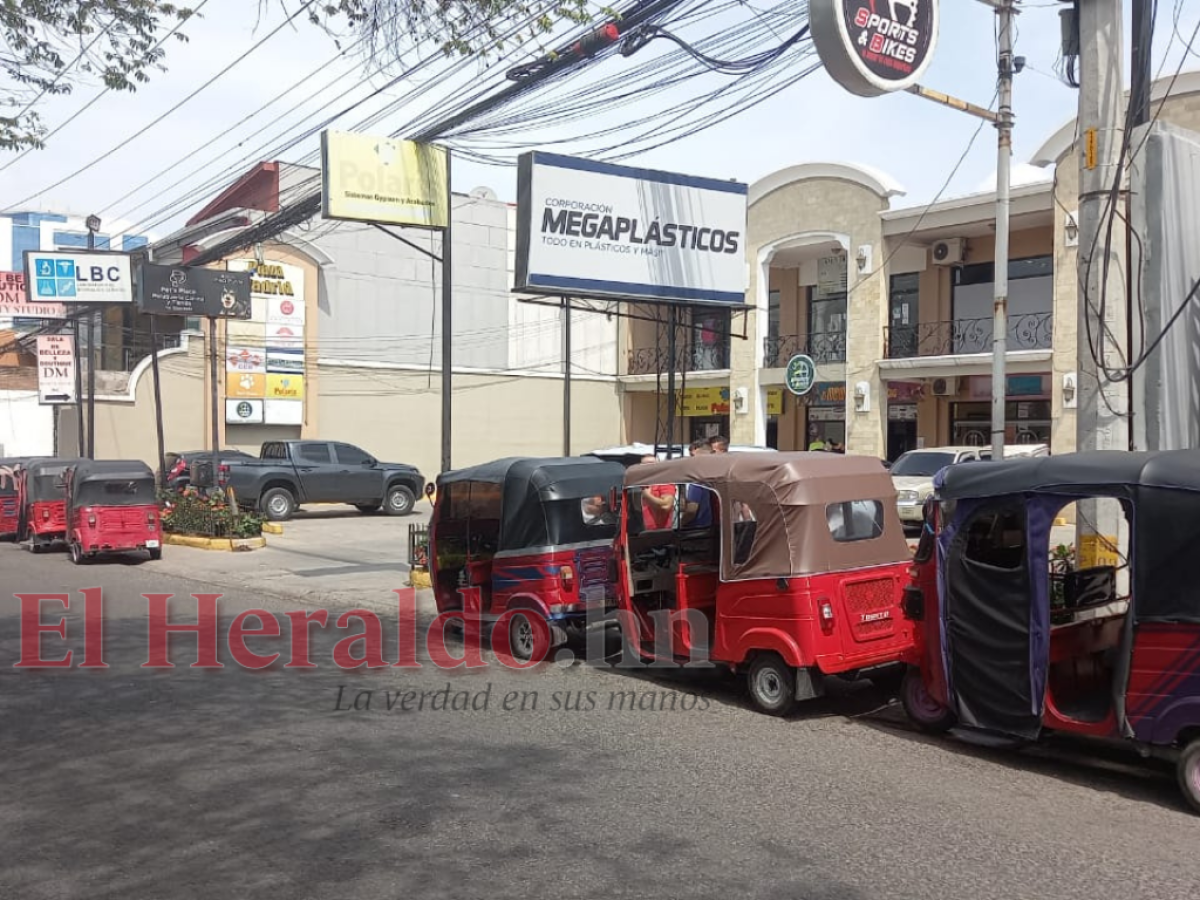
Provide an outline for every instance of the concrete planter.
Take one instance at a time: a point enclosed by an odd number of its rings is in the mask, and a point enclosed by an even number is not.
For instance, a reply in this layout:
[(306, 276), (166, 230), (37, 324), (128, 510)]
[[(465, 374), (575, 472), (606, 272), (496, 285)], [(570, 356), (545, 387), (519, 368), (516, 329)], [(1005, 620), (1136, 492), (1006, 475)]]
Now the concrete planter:
[(210, 538), (172, 534), (164, 534), (164, 544), (190, 547), (196, 549), (228, 551), (248, 551), (262, 548), (266, 546), (266, 541), (264, 537), (238, 539), (220, 538)]

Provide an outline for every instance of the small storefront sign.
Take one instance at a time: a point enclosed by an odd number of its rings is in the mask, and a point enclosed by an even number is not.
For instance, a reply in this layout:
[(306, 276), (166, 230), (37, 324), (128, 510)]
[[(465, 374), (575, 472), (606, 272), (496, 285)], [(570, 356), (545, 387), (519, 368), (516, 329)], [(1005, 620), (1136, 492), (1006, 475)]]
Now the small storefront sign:
[(75, 349), (73, 337), (65, 335), (42, 335), (37, 337), (38, 392), (40, 405), (70, 404), (76, 402), (75, 391), (75, 376), (76, 366)]
[(789, 391), (798, 396), (807, 395), (813, 388), (815, 384), (816, 368), (814, 361), (808, 355), (798, 354), (790, 359), (786, 367), (785, 382)]
[(688, 388), (678, 394), (676, 414), (685, 417), (703, 417), (728, 415), (730, 411), (730, 391), (728, 387), (699, 387)]
[(261, 424), (264, 420), (264, 400), (246, 400), (226, 399), (226, 424)]
[[(1031, 375), (1012, 375), (1007, 377), (1006, 386), (1006, 395), (1010, 398), (1049, 399), (1050, 395), (1046, 385), (1046, 377), (1039, 374)], [(990, 374), (969, 377), (968, 394), (972, 400), (991, 400), (992, 380)]]

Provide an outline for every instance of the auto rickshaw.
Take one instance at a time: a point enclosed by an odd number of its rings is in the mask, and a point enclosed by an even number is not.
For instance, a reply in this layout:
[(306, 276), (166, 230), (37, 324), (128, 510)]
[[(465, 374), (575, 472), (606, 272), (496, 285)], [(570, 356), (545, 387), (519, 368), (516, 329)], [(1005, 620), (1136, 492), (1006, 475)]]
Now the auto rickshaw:
[[(911, 719), (927, 731), (945, 731), (956, 726), (968, 733), (1030, 742), (1052, 732), (1128, 741), (1141, 755), (1174, 761), (1179, 785), (1190, 806), (1200, 812), (1200, 582), (1185, 563), (1200, 545), (1200, 451), (1094, 452), (948, 468), (937, 476), (906, 602), (906, 614), (918, 624), (916, 667), (906, 674), (901, 697)], [(1130, 527), (1128, 560), (1076, 569), (1051, 558), (1049, 535), (1053, 521), (1067, 505), (1096, 497), (1118, 500)], [(1122, 590), (1120, 570), (1127, 568), (1129, 591)]]
[(602, 614), (615, 607), (614, 589), (609, 577), (616, 516), (609, 508), (608, 496), (620, 486), (625, 467), (590, 457), (571, 458), (510, 458), (439, 475), (430, 534), (430, 566), (439, 613), (463, 611), (463, 588), (479, 588), (480, 620), (492, 625), (506, 613), (510, 652), (519, 660), (529, 660), (535, 650), (536, 616), (558, 630), (557, 638), (568, 637), (585, 627), (589, 614)]
[(801, 452), (760, 454), (713, 454), (635, 466), (626, 472), (617, 547), (619, 617), (626, 642), (645, 661), (712, 662), (745, 674), (750, 696), (760, 711), (785, 715), (800, 701), (823, 694), (825, 675), (863, 676), (892, 684), (913, 644), (913, 626), (902, 615), (901, 603), (912, 559), (896, 512), (893, 482), (875, 458)]
[(162, 559), (162, 533), (154, 472), (142, 461), (82, 460), (66, 471), (68, 539), (72, 562), (78, 565), (94, 559), (101, 553), (147, 551), (151, 560)]
[(36, 553), (66, 539), (66, 506), (65, 473), (82, 460), (49, 458), (32, 461), (18, 473), (20, 521), (18, 527), (18, 539), (24, 541), (32, 552)]
[(29, 458), (0, 458), (0, 539), (14, 538), (18, 535), (20, 518), (19, 479), (21, 470), (30, 462)]

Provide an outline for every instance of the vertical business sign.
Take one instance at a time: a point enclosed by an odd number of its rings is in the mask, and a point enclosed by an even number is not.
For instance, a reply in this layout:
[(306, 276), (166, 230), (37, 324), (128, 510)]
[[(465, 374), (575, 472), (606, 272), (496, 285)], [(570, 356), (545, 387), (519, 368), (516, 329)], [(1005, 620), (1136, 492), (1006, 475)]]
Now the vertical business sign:
[(907, 89), (917, 84), (932, 60), (937, 42), (939, 22), (939, 0), (809, 0), (809, 18), (811, 35), (821, 60), (831, 77), (849, 91), (860, 96), (872, 97)]
[(248, 321), (229, 323), (227, 332), (226, 369), (226, 423), (233, 424), (299, 425), (303, 423), (304, 391), (305, 270), (301, 267), (269, 260), (259, 263), (252, 259), (229, 262), (229, 269), (250, 273), (251, 314)]
[(74, 342), (70, 335), (42, 335), (37, 337), (37, 355), (39, 403), (45, 405), (73, 404), (78, 401), (75, 395), (75, 370), (76, 364)]

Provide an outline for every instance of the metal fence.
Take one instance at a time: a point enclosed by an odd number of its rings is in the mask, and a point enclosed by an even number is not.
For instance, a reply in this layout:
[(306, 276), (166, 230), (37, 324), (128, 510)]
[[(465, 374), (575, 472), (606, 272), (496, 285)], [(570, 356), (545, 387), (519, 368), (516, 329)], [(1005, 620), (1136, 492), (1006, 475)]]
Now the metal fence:
[(408, 529), (408, 559), (411, 567), (416, 570), (428, 571), (429, 563), (430, 530), (428, 525), (420, 524), (409, 524)]

